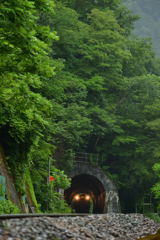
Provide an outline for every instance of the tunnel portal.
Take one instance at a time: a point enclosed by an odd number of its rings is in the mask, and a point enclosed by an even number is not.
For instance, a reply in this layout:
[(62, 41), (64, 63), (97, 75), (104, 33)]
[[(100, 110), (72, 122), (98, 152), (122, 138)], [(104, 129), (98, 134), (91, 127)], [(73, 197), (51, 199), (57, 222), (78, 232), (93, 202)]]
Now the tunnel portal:
[(104, 173), (99, 167), (95, 167), (89, 164), (85, 164), (84, 162), (77, 162), (74, 168), (68, 174), (72, 179), (71, 187), (64, 191), (64, 195), (66, 202), (78, 213), (87, 213), (91, 212), (96, 213), (107, 213), (120, 212), (120, 208), (118, 192), (116, 187), (114, 183)]
[(65, 198), (68, 204), (78, 213), (87, 213), (91, 212), (96, 213), (103, 213), (105, 202), (105, 190), (102, 184), (96, 177), (86, 174), (82, 174), (72, 178), (72, 183), (70, 188), (65, 191)]

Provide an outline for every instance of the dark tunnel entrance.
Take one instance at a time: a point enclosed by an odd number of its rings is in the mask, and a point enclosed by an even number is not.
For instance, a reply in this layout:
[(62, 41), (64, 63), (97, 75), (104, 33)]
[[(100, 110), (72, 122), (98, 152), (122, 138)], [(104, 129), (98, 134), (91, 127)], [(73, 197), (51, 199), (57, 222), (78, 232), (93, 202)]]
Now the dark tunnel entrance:
[(72, 179), (71, 187), (65, 191), (64, 195), (67, 202), (77, 213), (102, 213), (104, 212), (105, 202), (105, 190), (101, 182), (95, 177), (91, 175), (86, 174), (82, 174), (74, 177)]

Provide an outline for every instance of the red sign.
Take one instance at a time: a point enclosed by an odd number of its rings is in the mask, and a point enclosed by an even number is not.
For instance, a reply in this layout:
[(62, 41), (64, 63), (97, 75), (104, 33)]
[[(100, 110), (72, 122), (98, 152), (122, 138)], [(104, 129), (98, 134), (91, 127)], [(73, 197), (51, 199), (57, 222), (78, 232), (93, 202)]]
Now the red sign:
[(52, 176), (49, 176), (49, 180), (50, 182), (55, 180), (56, 179)]

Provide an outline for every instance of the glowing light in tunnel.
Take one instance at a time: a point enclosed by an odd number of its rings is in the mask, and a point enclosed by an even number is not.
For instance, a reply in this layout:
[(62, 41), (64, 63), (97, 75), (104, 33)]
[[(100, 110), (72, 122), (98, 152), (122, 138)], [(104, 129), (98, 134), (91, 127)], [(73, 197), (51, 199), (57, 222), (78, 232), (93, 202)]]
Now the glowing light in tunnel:
[(90, 199), (90, 195), (86, 195), (85, 198), (85, 200), (89, 201)]
[(74, 198), (77, 202), (78, 201), (80, 200), (80, 196), (78, 194), (74, 196)]

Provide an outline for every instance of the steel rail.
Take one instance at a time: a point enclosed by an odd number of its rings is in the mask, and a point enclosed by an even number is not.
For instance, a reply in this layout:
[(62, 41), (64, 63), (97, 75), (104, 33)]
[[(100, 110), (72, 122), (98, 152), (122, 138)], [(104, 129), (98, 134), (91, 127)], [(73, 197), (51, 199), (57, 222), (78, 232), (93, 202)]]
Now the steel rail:
[(73, 213), (67, 214), (69, 213), (63, 214), (56, 213), (58, 214), (55, 213), (55, 214), (50, 213), (52, 214), (44, 213), (45, 214), (41, 213), (43, 214), (6, 214), (0, 215), (0, 220), (10, 219), (21, 218), (26, 218), (41, 217), (49, 217), (53, 218), (64, 217), (84, 217), (89, 215), (91, 214), (79, 213), (80, 214)]

